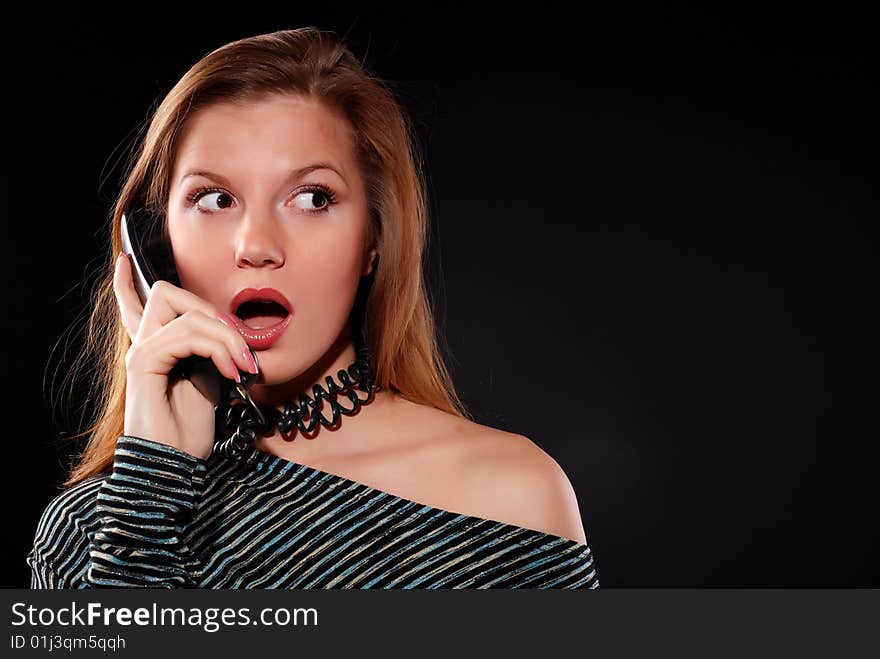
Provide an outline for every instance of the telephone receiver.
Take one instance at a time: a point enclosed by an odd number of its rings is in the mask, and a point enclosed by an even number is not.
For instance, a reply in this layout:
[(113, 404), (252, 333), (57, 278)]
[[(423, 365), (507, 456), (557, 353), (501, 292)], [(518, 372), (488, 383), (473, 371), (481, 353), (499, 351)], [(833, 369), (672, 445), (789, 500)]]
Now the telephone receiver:
[[(151, 287), (157, 280), (164, 280), (176, 286), (181, 286), (169, 242), (164, 233), (164, 223), (160, 218), (143, 207), (135, 205), (121, 215), (122, 251), (130, 257), (134, 286), (142, 305), (146, 305)], [(207, 399), (213, 401), (215, 407), (226, 402), (241, 400), (251, 405), (259, 420), (264, 423), (264, 417), (248, 393), (249, 387), (255, 382), (259, 375), (240, 370), (241, 384), (229, 379), (220, 372), (210, 358), (192, 355), (176, 363), (168, 377), (179, 376), (188, 379)], [(249, 349), (257, 364), (257, 356), (253, 349)]]

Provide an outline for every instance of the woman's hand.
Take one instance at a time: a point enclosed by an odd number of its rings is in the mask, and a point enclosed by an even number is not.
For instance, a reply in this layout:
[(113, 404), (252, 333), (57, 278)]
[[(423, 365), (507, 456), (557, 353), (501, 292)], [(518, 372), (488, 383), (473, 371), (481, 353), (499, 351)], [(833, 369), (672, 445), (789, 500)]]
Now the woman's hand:
[(160, 442), (205, 460), (212, 452), (214, 439), (214, 405), (188, 380), (180, 378), (170, 382), (168, 375), (178, 361), (192, 355), (209, 357), (224, 377), (239, 380), (238, 369), (252, 373), (256, 372), (245, 340), (211, 304), (188, 291), (161, 280), (151, 288), (146, 305), (142, 305), (133, 286), (131, 264), (127, 256), (122, 255), (117, 259), (113, 284), (122, 322), (133, 342), (126, 355), (127, 374), (124, 425), (124, 434)]

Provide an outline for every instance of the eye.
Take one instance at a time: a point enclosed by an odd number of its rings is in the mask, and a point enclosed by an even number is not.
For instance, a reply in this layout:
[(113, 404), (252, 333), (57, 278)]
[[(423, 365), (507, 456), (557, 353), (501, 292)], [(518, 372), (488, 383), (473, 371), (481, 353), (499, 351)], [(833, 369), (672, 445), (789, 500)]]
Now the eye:
[[(302, 209), (309, 214), (316, 214), (328, 212), (331, 206), (337, 203), (335, 194), (327, 187), (320, 185), (316, 185), (297, 193), (294, 198), (297, 200), (303, 199), (307, 205), (313, 206)], [(322, 197), (326, 202), (315, 208), (316, 199), (321, 201)]]
[[(224, 190), (218, 188), (202, 187), (187, 196), (188, 206), (195, 206), (201, 213), (212, 213), (229, 208), (232, 204), (232, 196)], [(305, 207), (300, 206), (305, 213), (312, 214), (318, 214), (328, 212), (337, 202), (336, 196), (332, 190), (322, 185), (315, 185), (295, 194), (294, 199), (301, 200)], [(206, 204), (200, 203), (203, 199), (207, 199)]]
[[(203, 187), (198, 189), (188, 196), (187, 200), (190, 206), (196, 205), (199, 211), (204, 212), (214, 212), (228, 208), (231, 204), (232, 197), (226, 192), (220, 189)], [(199, 203), (203, 198), (213, 198), (213, 203), (218, 205), (211, 207), (209, 203), (207, 208), (203, 205)]]

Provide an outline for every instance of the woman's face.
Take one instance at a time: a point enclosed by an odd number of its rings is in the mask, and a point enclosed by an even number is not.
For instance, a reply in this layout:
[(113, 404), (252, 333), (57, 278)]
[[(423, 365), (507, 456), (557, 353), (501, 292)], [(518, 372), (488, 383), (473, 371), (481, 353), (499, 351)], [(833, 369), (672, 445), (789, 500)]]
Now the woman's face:
[[(368, 214), (364, 183), (356, 163), (347, 122), (314, 101), (288, 96), (274, 96), (244, 105), (223, 103), (200, 110), (188, 120), (176, 150), (168, 201), (168, 228), (175, 261), (183, 287), (215, 305), (219, 311), (234, 315), (233, 300), (242, 289), (274, 288), (285, 296), (293, 310), (285, 331), (269, 347), (254, 347), (259, 357), (263, 384), (276, 385), (297, 378), (324, 356), (346, 328), (360, 278), (370, 272), (372, 252), (364, 250), (368, 235)], [(270, 326), (280, 320), (264, 307), (252, 307), (242, 315), (245, 323), (258, 328)]]

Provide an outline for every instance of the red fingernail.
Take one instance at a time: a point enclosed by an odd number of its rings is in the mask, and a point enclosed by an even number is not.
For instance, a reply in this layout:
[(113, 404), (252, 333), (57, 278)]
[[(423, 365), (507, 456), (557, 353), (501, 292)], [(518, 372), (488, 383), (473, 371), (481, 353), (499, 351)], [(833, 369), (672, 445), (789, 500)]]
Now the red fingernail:
[(232, 370), (234, 374), (234, 378), (236, 382), (241, 383), (241, 377), (238, 368), (237, 364), (233, 361), (235, 360), (230, 360), (232, 366)]
[(259, 373), (259, 369), (257, 364), (251, 352), (248, 348), (245, 348), (242, 353), (247, 361), (251, 366), (250, 372), (254, 374)]

